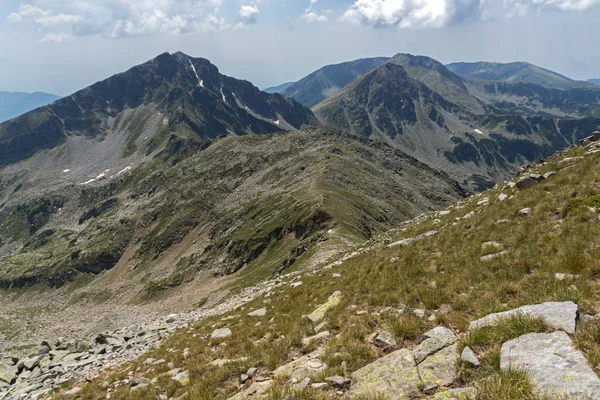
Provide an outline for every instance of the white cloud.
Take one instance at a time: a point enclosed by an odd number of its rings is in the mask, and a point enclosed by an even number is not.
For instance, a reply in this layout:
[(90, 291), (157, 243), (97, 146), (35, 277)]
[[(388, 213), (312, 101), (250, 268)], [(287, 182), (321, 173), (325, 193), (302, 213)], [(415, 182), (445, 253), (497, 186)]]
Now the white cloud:
[(49, 33), (45, 35), (45, 36), (41, 41), (40, 39), (40, 43), (49, 43), (47, 42), (62, 43), (72, 39), (72, 35), (63, 33)]
[(309, 6), (308, 7), (305, 11), (301, 18), (307, 22), (326, 22), (328, 19), (326, 15), (318, 13), (319, 12), (314, 11), (314, 7), (318, 0), (310, 0)]
[[(467, 20), (483, 20), (494, 19), (493, 10), (508, 15), (506, 16), (525, 15), (532, 9), (552, 9), (560, 11), (584, 11), (600, 3), (600, 0), (504, 0), (500, 7), (493, 8), (490, 0), (354, 0), (353, 4), (343, 13), (342, 20), (358, 24), (380, 27), (423, 28), (440, 28)], [(311, 7), (317, 1), (311, 0)]]
[(312, 11), (306, 11), (300, 18), (308, 22), (325, 22), (329, 19), (324, 15), (318, 14)]
[(525, 15), (532, 9), (552, 9), (562, 11), (585, 11), (600, 3), (600, 0), (504, 0), (504, 5), (507, 10), (509, 16), (520, 15)]
[(222, 0), (105, 0), (101, 1), (91, 0), (37, 0), (36, 5), (21, 4), (18, 11), (8, 15), (7, 20), (14, 23), (30, 23), (47, 36), (41, 41), (64, 41), (63, 34), (55, 31), (71, 30), (71, 36), (100, 35), (107, 37), (137, 36), (159, 34), (176, 34), (196, 33), (224, 29), (226, 25), (224, 20), (218, 14)]
[(254, 5), (242, 5), (239, 10), (239, 14), (240, 20), (244, 25), (252, 24), (256, 23), (259, 12), (258, 6)]
[(354, 23), (382, 27), (386, 26), (411, 27), (427, 27), (438, 28), (446, 26), (453, 22), (469, 18), (481, 13), (481, 0), (356, 0), (343, 15), (342, 19)]

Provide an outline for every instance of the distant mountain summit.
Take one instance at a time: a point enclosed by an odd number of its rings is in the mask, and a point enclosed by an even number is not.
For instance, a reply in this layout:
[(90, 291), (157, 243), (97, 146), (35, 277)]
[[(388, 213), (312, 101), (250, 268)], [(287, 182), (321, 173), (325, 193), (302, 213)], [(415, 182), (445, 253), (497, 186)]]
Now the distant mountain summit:
[(0, 125), (0, 166), (19, 161), (45, 149), (62, 145), (70, 137), (105, 138), (114, 134), (124, 139), (118, 152), (123, 158), (136, 154), (149, 154), (164, 146), (169, 137), (191, 140), (197, 142), (213, 139), (220, 136), (270, 133), (318, 123), (312, 112), (295, 101), (281, 95), (264, 93), (247, 81), (239, 80), (220, 74), (218, 68), (205, 59), (191, 57), (181, 53), (164, 53), (150, 61), (102, 81), (46, 106)]
[(576, 142), (600, 123), (600, 88), (591, 84), (567, 89), (555, 89), (515, 79), (508, 81), (490, 81), (455, 73), (439, 62), (428, 57), (398, 54), (382, 65), (376, 67), (334, 95), (312, 108), (323, 124), (336, 126), (358, 135), (377, 138), (390, 144), (436, 169), (444, 171), (463, 185), (472, 189), (482, 189), (510, 176), (519, 166), (547, 156)]
[(42, 106), (44, 106), (53, 102), (60, 98), (59, 96), (41, 92), (28, 93), (18, 92), (0, 92), (0, 123), (18, 116)]
[(279, 93), (291, 97), (302, 104), (307, 107), (311, 107), (326, 99), (375, 67), (385, 62), (390, 59), (386, 57), (371, 58), (361, 59), (344, 63), (326, 66), (314, 72), (297, 82), (290, 85), (284, 90)]
[(588, 83), (581, 81), (576, 81), (557, 73), (526, 62), (499, 63), (493, 62), (476, 62), (472, 63), (459, 62), (446, 65), (452, 71), (464, 75), (480, 79), (497, 81), (530, 83), (549, 88), (560, 89), (582, 88), (589, 87)]

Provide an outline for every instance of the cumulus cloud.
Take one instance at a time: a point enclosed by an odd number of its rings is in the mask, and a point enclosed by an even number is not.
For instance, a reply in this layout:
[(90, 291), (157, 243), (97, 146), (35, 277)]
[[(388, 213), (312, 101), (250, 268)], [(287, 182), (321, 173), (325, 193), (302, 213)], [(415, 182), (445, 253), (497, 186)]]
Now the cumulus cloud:
[(72, 39), (72, 35), (63, 33), (49, 33), (44, 36), (44, 38), (39, 42), (42, 43), (49, 43), (47, 42), (62, 43)]
[(257, 18), (259, 13), (259, 8), (255, 5), (242, 5), (239, 10), (240, 22), (245, 25), (253, 24), (257, 22)]
[(301, 18), (307, 22), (326, 22), (328, 19), (326, 15), (321, 13), (315, 12), (314, 7), (318, 1), (319, 0), (310, 0), (309, 6), (308, 7), (305, 11)]
[(455, 22), (473, 17), (479, 17), (482, 11), (482, 0), (356, 0), (343, 15), (342, 19), (353, 23), (383, 27), (387, 26), (410, 27), (425, 27), (440, 28)]
[[(67, 40), (65, 35), (74, 36), (101, 35), (107, 37), (139, 36), (157, 34), (181, 34), (202, 32), (223, 29), (226, 25), (224, 20), (218, 16), (219, 7), (223, 0), (106, 0), (102, 1), (90, 0), (38, 0), (36, 5), (21, 4), (18, 11), (8, 15), (7, 20), (11, 22), (32, 24), (46, 35), (42, 41), (47, 42), (57, 42)], [(71, 34), (66, 34), (64, 30), (69, 30)]]
[[(531, 9), (552, 9), (562, 11), (584, 11), (600, 3), (600, 0), (504, 0), (502, 6), (496, 8), (492, 7), (492, 0), (353, 0), (353, 4), (343, 13), (342, 20), (358, 24), (380, 27), (423, 28), (440, 28), (469, 20), (481, 20), (494, 19), (493, 10), (498, 10), (508, 16), (525, 15)], [(316, 1), (311, 0), (311, 5)]]
[(509, 16), (520, 15), (525, 15), (532, 9), (552, 9), (562, 11), (585, 11), (600, 3), (600, 0), (505, 0), (504, 4)]

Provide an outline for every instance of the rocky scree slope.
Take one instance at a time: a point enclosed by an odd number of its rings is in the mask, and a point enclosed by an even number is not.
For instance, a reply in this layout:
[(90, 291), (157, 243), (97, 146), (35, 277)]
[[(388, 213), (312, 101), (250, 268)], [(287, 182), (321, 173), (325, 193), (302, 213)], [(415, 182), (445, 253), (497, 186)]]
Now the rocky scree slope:
[(600, 121), (600, 92), (597, 88), (553, 89), (525, 82), (492, 82), (456, 74), (437, 61), (427, 57), (398, 54), (384, 64), (375, 68), (334, 95), (313, 107), (315, 113), (324, 124), (336, 126), (362, 136), (378, 138), (404, 151), (436, 169), (443, 170), (466, 187), (479, 190), (493, 186), (495, 182), (511, 176), (520, 166), (544, 157), (575, 143), (593, 130)]
[[(407, 155), (382, 143), (325, 128), (310, 128), (301, 131), (262, 135), (235, 136), (214, 141), (205, 148), (178, 160), (176, 152), (163, 151), (150, 161), (111, 179), (107, 177), (83, 186), (75, 182), (30, 198), (36, 192), (26, 179), (14, 180), (5, 190), (12, 195), (0, 214), (0, 229), (5, 253), (0, 261), (0, 281), (2, 301), (0, 332), (6, 336), (5, 347), (29, 344), (53, 321), (65, 331), (72, 329), (79, 333), (93, 331), (96, 321), (105, 322), (111, 312), (124, 304), (163, 300), (175, 291), (184, 297), (180, 309), (193, 308), (192, 300), (210, 283), (206, 275), (228, 275), (239, 271), (238, 277), (247, 283), (310, 264), (319, 259), (367, 239), (423, 212), (436, 209), (464, 197), (466, 193), (458, 184)], [(91, 312), (66, 325), (58, 323), (71, 317), (71, 307), (82, 302)], [(31, 318), (14, 318), (15, 313), (30, 314), (31, 307), (45, 304), (57, 305), (49, 313), (41, 309)], [(59, 302), (56, 289), (61, 288)], [(72, 282), (66, 289), (60, 287)]]
[(576, 148), (566, 150), (541, 163), (533, 164), (517, 177), (443, 210), (423, 215), (311, 269), (292, 274), (277, 285), (271, 281), (255, 299), (226, 314), (195, 322), (174, 333), (159, 347), (133, 361), (102, 374), (87, 384), (71, 382), (59, 394), (85, 399), (171, 398), (270, 399), (286, 398), (333, 399), (345, 394), (354, 399), (443, 398), (538, 400), (554, 398), (595, 399), (600, 397), (600, 359), (598, 305), (598, 248), (600, 196), (596, 170), (600, 167), (600, 131)]

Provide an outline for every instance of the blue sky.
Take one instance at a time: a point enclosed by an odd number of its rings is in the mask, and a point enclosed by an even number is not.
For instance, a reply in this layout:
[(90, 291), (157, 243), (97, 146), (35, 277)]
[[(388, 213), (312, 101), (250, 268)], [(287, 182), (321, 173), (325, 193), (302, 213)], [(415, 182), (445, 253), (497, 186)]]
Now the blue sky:
[(254, 0), (3, 0), (0, 5), (0, 90), (23, 91), (46, 91), (64, 95), (152, 58), (165, 51), (182, 51), (193, 56), (209, 58), (225, 74), (249, 80), (261, 88), (300, 78), (323, 65), (360, 58), (408, 52), (433, 57), (445, 63), (455, 61), (528, 61), (578, 79), (600, 77), (600, 54), (597, 50), (597, 28), (600, 24), (600, 0)]

